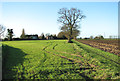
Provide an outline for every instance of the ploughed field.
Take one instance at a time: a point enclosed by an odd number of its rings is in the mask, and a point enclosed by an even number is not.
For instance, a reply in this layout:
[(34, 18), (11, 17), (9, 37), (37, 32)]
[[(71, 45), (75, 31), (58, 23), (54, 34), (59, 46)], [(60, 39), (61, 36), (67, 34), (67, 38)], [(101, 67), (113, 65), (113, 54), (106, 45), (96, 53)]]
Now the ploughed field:
[(98, 40), (92, 39), (94, 40), (77, 40), (77, 41), (90, 46), (97, 48), (110, 53), (116, 54), (116, 55), (120, 56), (120, 46), (119, 48), (120, 39), (118, 44), (118, 39), (104, 39)]
[(3, 55), (3, 79), (86, 79), (119, 79), (120, 77), (119, 69), (120, 65), (120, 62), (117, 60), (120, 59), (119, 56), (116, 55), (111, 53), (105, 52), (100, 50), (78, 42), (74, 40), (72, 41), (75, 43), (67, 43), (67, 40), (32, 40), (30, 41), (4, 41), (2, 46), (3, 48), (2, 57)]

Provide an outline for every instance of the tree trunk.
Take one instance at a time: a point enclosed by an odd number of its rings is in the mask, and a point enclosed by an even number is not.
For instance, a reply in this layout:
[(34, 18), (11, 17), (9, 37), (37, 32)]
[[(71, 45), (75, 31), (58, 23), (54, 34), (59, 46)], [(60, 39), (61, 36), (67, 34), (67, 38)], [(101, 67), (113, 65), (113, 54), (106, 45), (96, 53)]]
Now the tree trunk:
[(10, 34), (10, 41), (12, 41), (12, 34)]
[(72, 25), (70, 28), (70, 34), (68, 39), (68, 43), (74, 43), (71, 41), (72, 37), (71, 39), (72, 33)]
[(71, 37), (69, 38), (68, 39), (68, 43), (74, 43), (71, 41)]

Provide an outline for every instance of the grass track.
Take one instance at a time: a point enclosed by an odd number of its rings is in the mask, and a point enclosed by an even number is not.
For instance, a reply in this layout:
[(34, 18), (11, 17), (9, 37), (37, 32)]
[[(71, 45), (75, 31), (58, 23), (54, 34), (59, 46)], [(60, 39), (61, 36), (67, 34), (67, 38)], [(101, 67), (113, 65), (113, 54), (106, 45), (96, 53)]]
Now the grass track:
[(3, 78), (6, 79), (12, 79), (10, 78), (19, 79), (17, 78), (24, 79), (85, 79), (114, 79), (112, 78), (116, 79), (120, 78), (120, 73), (118, 72), (119, 70), (118, 68), (120, 65), (118, 61), (119, 57), (113, 54), (106, 52), (100, 50), (83, 44), (73, 40), (74, 43), (69, 44), (66, 40), (38, 40), (40, 41), (34, 40), (36, 41), (15, 41), (3, 42), (3, 55), (4, 61)]

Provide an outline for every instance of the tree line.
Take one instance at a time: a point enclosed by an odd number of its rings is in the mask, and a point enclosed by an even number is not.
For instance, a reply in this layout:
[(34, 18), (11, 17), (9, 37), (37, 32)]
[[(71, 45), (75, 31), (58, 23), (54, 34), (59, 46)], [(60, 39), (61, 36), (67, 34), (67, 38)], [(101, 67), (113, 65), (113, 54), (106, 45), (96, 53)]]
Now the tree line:
[[(51, 38), (49, 39), (67, 39), (67, 36), (68, 34), (62, 31), (57, 34), (59, 35), (53, 34), (49, 34), (51, 33), (44, 34), (43, 32), (39, 37), (37, 34), (33, 35), (29, 35), (25, 34), (25, 30), (23, 28), (22, 33), (19, 38), (13, 38), (14, 35), (13, 30), (14, 29), (7, 29), (7, 34), (5, 39), (3, 40), (10, 40), (8, 41), (17, 40), (29, 40), (33, 39), (27, 36), (37, 36), (37, 38), (35, 39), (39, 40), (37, 39), (46, 40), (48, 36), (49, 37)], [(87, 37), (83, 38), (80, 37), (79, 39), (103, 39), (105, 38), (101, 35), (95, 37), (91, 36), (88, 38)], [(76, 39), (76, 35), (77, 36), (79, 32), (73, 31), (74, 35), (73, 33), (72, 37), (73, 35), (72, 39)], [(4, 27), (4, 29), (5, 29), (5, 28)], [(4, 32), (4, 31), (3, 30), (3, 32)]]
[[(7, 29), (7, 34), (5, 38), (3, 39), (6, 40), (10, 41), (15, 40), (36, 40), (34, 39), (39, 40), (39, 39), (42, 40), (46, 40), (48, 36), (50, 40), (51, 39), (67, 39), (67, 38), (64, 34), (63, 32), (59, 32), (58, 35), (54, 34), (49, 34), (51, 33), (44, 34), (43, 32), (39, 37), (37, 34), (31, 35), (25, 34), (25, 30), (23, 28), (22, 30), (22, 34), (19, 36), (21, 37), (13, 38), (14, 34), (13, 29)], [(37, 37), (33, 39), (32, 37)]]

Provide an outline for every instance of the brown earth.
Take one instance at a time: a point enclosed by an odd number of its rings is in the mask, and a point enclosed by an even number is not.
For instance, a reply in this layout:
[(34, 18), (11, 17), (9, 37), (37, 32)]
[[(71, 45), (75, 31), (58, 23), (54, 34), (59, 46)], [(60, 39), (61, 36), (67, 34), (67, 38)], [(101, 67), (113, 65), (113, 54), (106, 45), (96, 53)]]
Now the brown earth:
[(120, 52), (118, 40), (117, 39), (115, 40), (77, 40), (77, 41), (90, 46), (100, 49), (107, 52), (115, 54), (119, 56), (120, 56)]

